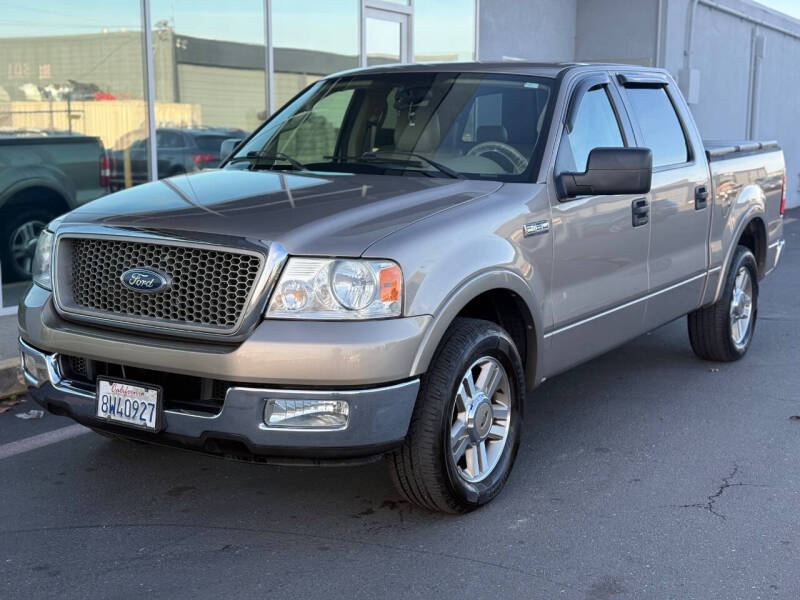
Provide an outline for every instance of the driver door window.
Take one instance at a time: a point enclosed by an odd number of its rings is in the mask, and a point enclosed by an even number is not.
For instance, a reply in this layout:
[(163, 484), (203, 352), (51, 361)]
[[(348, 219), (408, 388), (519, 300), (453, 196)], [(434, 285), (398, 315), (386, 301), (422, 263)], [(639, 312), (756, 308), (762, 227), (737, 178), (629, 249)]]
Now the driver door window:
[(589, 91), (583, 96), (572, 132), (568, 133), (565, 127), (557, 158), (556, 167), (556, 173), (575, 172), (585, 172), (588, 156), (592, 149), (599, 147), (625, 147), (619, 124), (605, 87), (601, 87)]

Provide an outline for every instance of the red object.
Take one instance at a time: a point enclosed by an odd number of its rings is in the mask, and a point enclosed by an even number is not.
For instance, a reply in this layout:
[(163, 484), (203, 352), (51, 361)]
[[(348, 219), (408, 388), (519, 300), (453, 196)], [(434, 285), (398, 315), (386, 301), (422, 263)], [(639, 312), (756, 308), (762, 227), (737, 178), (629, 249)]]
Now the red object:
[(193, 154), (192, 156), (194, 163), (212, 162), (213, 161), (218, 160), (218, 156), (211, 154)]
[(106, 154), (101, 154), (99, 161), (99, 185), (102, 187), (108, 187), (110, 183), (111, 167), (111, 162), (109, 158)]
[(782, 183), (782, 188), (780, 204), (779, 213), (781, 215), (783, 215), (785, 211), (786, 199), (786, 176), (784, 172)]
[(97, 92), (94, 94), (94, 98), (96, 101), (105, 100), (114, 100), (116, 99), (114, 95), (112, 93), (108, 92)]

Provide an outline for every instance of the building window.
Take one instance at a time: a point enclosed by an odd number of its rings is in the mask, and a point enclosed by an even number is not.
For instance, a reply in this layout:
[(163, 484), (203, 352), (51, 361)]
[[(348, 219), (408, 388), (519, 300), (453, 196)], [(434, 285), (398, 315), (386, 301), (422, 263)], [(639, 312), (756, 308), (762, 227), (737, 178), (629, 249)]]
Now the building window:
[(334, 3), (327, 0), (272, 0), (273, 77), (273, 105), (276, 110), (308, 85), (326, 75), (340, 71), (359, 67), (359, 0), (338, 0)]
[(3, 288), (2, 305), (15, 306), (30, 278), (31, 262), (37, 235), (52, 218), (106, 194), (111, 189), (128, 187), (147, 179), (147, 154), (130, 151), (132, 142), (147, 137), (146, 108), (143, 96), (142, 30), (139, 2), (116, 3), (113, 10), (99, 10), (95, 4), (66, 4), (61, 0), (38, 0), (33, 6), (20, 2), (4, 6), (0, 27), (0, 182), (0, 266)]
[[(153, 54), (155, 87), (158, 167), (159, 178), (217, 167), (220, 162), (220, 148), (223, 141), (230, 138), (243, 139), (267, 117), (264, 24), (264, 3), (250, 0), (229, 0), (223, 4), (210, 2), (198, 11), (197, 0), (151, 0), (151, 20), (153, 24)], [(181, 133), (182, 144), (175, 146), (174, 132)]]

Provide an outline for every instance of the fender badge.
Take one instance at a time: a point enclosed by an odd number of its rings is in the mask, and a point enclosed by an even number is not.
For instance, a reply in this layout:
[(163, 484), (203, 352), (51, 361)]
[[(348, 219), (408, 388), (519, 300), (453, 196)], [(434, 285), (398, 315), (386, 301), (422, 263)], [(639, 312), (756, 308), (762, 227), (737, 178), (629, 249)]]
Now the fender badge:
[(530, 223), (526, 223), (523, 227), (525, 237), (533, 236), (548, 233), (550, 229), (550, 224), (549, 220), (543, 220)]

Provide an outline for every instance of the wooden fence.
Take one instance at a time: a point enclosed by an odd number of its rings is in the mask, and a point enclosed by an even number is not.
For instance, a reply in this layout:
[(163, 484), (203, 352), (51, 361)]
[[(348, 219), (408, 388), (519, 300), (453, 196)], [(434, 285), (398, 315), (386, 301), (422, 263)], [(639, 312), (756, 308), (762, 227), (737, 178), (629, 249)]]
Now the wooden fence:
[[(143, 137), (146, 133), (145, 123), (146, 115), (144, 102), (140, 100), (108, 100), (104, 101), (22, 101), (0, 103), (0, 134), (4, 130), (47, 130), (70, 131), (82, 134), (99, 137), (106, 148), (122, 148), (127, 146), (135, 139)], [(202, 125), (202, 113), (200, 104), (155, 102), (156, 126), (193, 127)]]

